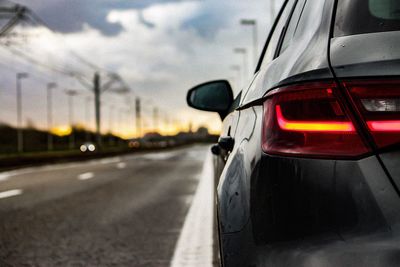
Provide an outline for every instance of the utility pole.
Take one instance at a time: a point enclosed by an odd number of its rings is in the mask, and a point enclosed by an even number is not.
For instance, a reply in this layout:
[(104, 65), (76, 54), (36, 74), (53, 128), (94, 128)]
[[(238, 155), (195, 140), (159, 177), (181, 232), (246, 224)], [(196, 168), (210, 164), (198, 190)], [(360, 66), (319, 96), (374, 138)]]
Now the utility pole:
[(243, 76), (245, 76), (241, 73), (241, 69), (240, 65), (231, 65), (231, 70), (232, 70), (236, 72), (237, 72), (237, 81), (238, 91), (244, 87)]
[(140, 138), (142, 134), (142, 127), (141, 110), (141, 101), (139, 97), (137, 97), (135, 101), (136, 115), (136, 125), (137, 137)]
[(113, 146), (114, 142), (113, 137), (113, 117), (114, 109), (114, 105), (110, 105), (109, 108), (109, 146)]
[(90, 107), (91, 97), (89, 96), (87, 96), (85, 102), (85, 117), (86, 125), (85, 130), (86, 134), (86, 138), (85, 138), (87, 142), (91, 141), (90, 134)]
[(94, 78), (94, 93), (95, 97), (94, 101), (95, 107), (95, 114), (96, 128), (96, 132), (97, 144), (101, 147), (102, 140), (101, 139), (101, 121), (100, 104), (101, 106), (100, 100), (101, 102), (100, 95), (101, 94), (100, 87), (100, 75), (97, 73), (95, 73)]
[(243, 79), (244, 85), (247, 81), (248, 73), (248, 66), (247, 57), (248, 57), (247, 53), (247, 49), (245, 48), (235, 48), (234, 51), (234, 53), (241, 54), (243, 55)]
[(21, 83), (21, 79), (28, 78), (28, 73), (17, 73), (16, 77), (16, 81), (17, 101), (17, 147), (18, 153), (22, 153), (24, 149), (24, 145), (22, 125), (22, 96)]
[[(247, 26), (251, 26), (253, 30), (253, 50), (254, 62), (254, 66), (256, 66), (258, 62), (258, 36), (257, 25), (257, 21), (254, 19), (243, 19), (240, 21), (241, 25)], [(270, 1), (273, 2), (272, 0)]]
[(153, 110), (153, 124), (154, 132), (157, 132), (158, 130), (158, 120), (159, 112), (157, 107), (154, 107)]
[(75, 145), (75, 140), (73, 124), (74, 118), (74, 114), (73, 109), (74, 105), (73, 100), (74, 96), (77, 95), (77, 91), (73, 90), (67, 90), (66, 93), (68, 97), (69, 117), (69, 122), (71, 130), (71, 132), (69, 138), (69, 148), (70, 150), (74, 149)]
[(53, 136), (51, 132), (51, 130), (53, 126), (53, 122), (52, 97), (52, 90), (57, 87), (57, 84), (53, 82), (47, 84), (47, 118), (48, 136), (47, 143), (48, 151), (52, 151), (54, 149), (53, 140)]
[(130, 117), (129, 121), (132, 128), (132, 132), (134, 135), (135, 131), (135, 122), (136, 118), (135, 109), (135, 103), (132, 103), (131, 99), (129, 99), (130, 107), (130, 112), (129, 110)]

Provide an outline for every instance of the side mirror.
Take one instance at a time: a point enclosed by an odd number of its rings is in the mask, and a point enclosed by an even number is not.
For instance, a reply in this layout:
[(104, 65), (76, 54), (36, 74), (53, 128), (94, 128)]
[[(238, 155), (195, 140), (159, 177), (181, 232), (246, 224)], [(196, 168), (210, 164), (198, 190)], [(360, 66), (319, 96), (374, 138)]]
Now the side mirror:
[(217, 112), (220, 116), (223, 120), (228, 114), (230, 108), (233, 102), (233, 94), (232, 89), (228, 81), (224, 80), (218, 80), (201, 84), (189, 90), (187, 96), (187, 102), (189, 106), (199, 110)]

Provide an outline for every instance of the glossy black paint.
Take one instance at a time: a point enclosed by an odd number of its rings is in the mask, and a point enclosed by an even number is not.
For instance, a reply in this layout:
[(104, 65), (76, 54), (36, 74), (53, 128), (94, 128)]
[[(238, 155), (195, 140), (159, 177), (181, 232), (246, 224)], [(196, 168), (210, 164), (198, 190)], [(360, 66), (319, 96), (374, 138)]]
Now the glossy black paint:
[[(398, 44), (400, 41), (400, 33), (395, 32), (382, 32), (333, 38), (331, 41), (331, 51), (330, 55), (333, 71), (339, 82), (350, 80), (362, 79), (387, 80), (393, 79), (398, 80), (400, 72), (400, 47)], [(400, 192), (400, 165), (398, 164), (400, 157), (400, 150), (398, 145), (387, 149), (390, 151), (381, 152), (377, 151), (377, 158), (381, 161), (389, 179), (391, 179), (394, 187)]]
[(230, 83), (226, 80), (217, 80), (215, 81), (207, 82), (196, 86), (188, 91), (187, 96), (187, 103), (189, 106), (199, 110), (216, 112), (220, 115), (221, 119), (225, 118), (229, 112), (233, 102), (233, 92)]
[(398, 44), (400, 40), (399, 32), (383, 32), (379, 33), (375, 33), (359, 35), (354, 35), (343, 37), (339, 37), (331, 39), (331, 51), (330, 56), (333, 70), (336, 76), (341, 79), (346, 78), (355, 78), (362, 77), (366, 78), (375, 77), (381, 77), (398, 76), (400, 72), (400, 47)]
[[(265, 61), (256, 74), (255, 78), (242, 101), (241, 105), (245, 105), (258, 99), (271, 89), (276, 87), (298, 82), (331, 79), (333, 78), (330, 68), (328, 58), (328, 44), (330, 39), (329, 34), (331, 24), (333, 5), (333, 1), (308, 0), (306, 6), (307, 10), (312, 10), (314, 14), (304, 14), (302, 27), (298, 29), (298, 34), (294, 36), (292, 45), (287, 48), (280, 56), (271, 61)], [(292, 8), (288, 5), (286, 8)]]
[[(306, 81), (327, 80), (339, 82), (347, 79), (400, 77), (400, 32), (379, 33), (332, 38), (336, 0), (307, 0), (297, 33), (285, 51), (276, 57), (270, 58), (266, 47), (250, 86), (242, 92), (242, 98), (237, 109), (228, 114), (223, 123), (222, 137), (234, 140), (233, 150), (220, 148), (220, 155), (215, 157), (215, 171), (218, 182), (217, 193), (217, 207), (222, 264), (226, 267), (286, 266), (333, 266), (400, 266), (400, 197), (396, 187), (400, 186), (400, 151), (397, 147), (384, 152), (376, 151), (360, 159), (347, 160), (299, 158), (267, 155), (261, 150), (263, 115), (262, 101), (268, 92), (277, 87)], [(292, 10), (296, 1), (288, 0), (285, 9)], [(281, 11), (281, 16), (287, 16), (290, 12)], [(275, 22), (275, 31), (279, 28), (280, 22)]]

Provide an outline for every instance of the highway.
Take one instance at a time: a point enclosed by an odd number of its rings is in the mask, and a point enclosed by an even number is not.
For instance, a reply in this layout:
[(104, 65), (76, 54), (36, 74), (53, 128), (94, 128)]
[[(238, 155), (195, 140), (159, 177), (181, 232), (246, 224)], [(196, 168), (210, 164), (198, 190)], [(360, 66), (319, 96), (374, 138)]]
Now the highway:
[(70, 163), (23, 169), (0, 173), (0, 266), (197, 266), (212, 266), (215, 243), (212, 239), (213, 233), (212, 189), (213, 182), (209, 174), (212, 164), (208, 146), (197, 145), (160, 152), (151, 152), (77, 163)]

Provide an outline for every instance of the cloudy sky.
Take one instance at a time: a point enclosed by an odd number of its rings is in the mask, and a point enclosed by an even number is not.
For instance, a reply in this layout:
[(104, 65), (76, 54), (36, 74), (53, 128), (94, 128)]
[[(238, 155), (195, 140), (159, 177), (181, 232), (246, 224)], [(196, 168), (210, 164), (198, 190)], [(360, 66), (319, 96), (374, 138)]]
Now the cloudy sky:
[[(78, 55), (102, 69), (115, 72), (122, 76), (134, 93), (127, 96), (109, 94), (103, 96), (104, 104), (104, 130), (108, 127), (118, 127), (124, 129), (124, 136), (132, 136), (135, 131), (127, 115), (123, 114), (124, 110), (128, 113), (129, 109), (127, 102), (138, 95), (143, 99), (146, 115), (145, 124), (148, 128), (152, 128), (151, 113), (152, 107), (157, 106), (160, 110), (160, 126), (165, 122), (178, 124), (183, 128), (193, 121), (194, 126), (205, 125), (214, 131), (219, 129), (219, 119), (216, 115), (192, 110), (186, 107), (185, 99), (186, 91), (196, 84), (210, 80), (223, 78), (232, 80), (236, 93), (239, 91), (240, 77), (229, 67), (235, 64), (243, 65), (241, 56), (233, 53), (234, 47), (246, 47), (249, 52), (249, 70), (254, 68), (251, 28), (239, 25), (240, 18), (256, 19), (258, 23), (259, 42), (258, 49), (260, 51), (268, 33), (271, 22), (270, 4), (269, 0), (252, 0), (248, 1), (230, 0), (200, 0), (194, 1), (172, 0), (16, 0), (12, 2), (28, 6), (54, 31), (51, 35), (44, 31), (27, 34), (30, 39), (28, 48), (24, 48), (27, 54), (34, 54), (41, 59), (47, 58), (47, 63), (59, 59), (58, 66), (74, 69), (83, 62), (73, 63), (70, 52), (75, 51)], [(44, 90), (34, 89), (26, 93), (24, 121), (29, 120), (38, 127), (46, 127), (43, 114), (45, 102), (40, 100), (44, 98)], [(13, 92), (0, 93), (0, 105), (2, 100), (9, 111), (0, 115), (0, 119), (12, 124), (15, 117), (12, 105)], [(15, 71), (28, 66), (19, 59), (15, 59), (13, 70), (3, 68), (3, 91), (5, 80), (15, 85)], [(60, 94), (55, 101), (59, 101), (56, 124), (61, 125), (68, 124), (65, 97)], [(61, 75), (49, 72), (38, 80), (33, 77), (25, 81), (35, 88), (45, 87), (45, 82)], [(76, 98), (77, 105), (74, 118), (75, 122), (85, 123), (83, 96)], [(68, 86), (81, 87), (79, 83), (70, 80)], [(275, 14), (278, 9), (281, 1), (277, 0), (275, 4)], [(90, 75), (91, 70), (84, 69), (85, 74)], [(0, 50), (5, 58), (6, 52)], [(112, 109), (114, 113), (106, 114)], [(61, 61), (69, 62), (62, 65)], [(6, 79), (7, 75), (14, 78)], [(52, 59), (47, 55), (52, 53)]]

